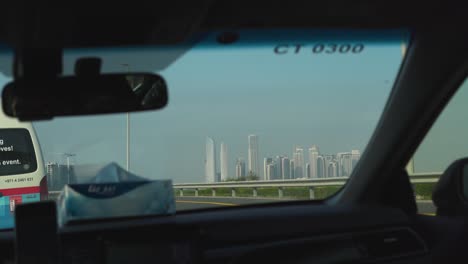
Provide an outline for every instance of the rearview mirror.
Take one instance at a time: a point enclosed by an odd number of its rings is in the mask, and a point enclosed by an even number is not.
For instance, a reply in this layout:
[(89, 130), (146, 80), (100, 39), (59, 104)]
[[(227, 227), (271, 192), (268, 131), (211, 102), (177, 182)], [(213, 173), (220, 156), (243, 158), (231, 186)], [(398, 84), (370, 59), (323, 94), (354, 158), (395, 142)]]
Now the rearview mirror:
[(67, 116), (86, 115), (130, 112), (160, 109), (166, 106), (168, 101), (167, 85), (160, 75), (145, 73), (135, 74), (107, 74), (81, 77), (73, 76), (60, 77), (53, 79), (30, 80), (19, 79), (7, 84), (3, 90), (2, 101), (3, 110), (8, 116), (15, 117), (21, 120), (33, 120), (50, 119), (57, 116)]

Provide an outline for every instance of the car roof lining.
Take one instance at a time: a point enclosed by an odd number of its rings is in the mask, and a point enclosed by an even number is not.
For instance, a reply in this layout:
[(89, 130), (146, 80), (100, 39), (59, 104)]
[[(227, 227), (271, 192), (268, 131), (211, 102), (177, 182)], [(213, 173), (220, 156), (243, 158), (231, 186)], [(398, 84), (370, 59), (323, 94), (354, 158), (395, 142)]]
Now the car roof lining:
[(208, 0), (189, 2), (180, 0), (170, 1), (132, 1), (133, 4), (113, 2), (112, 7), (106, 6), (87, 5), (81, 2), (47, 6), (40, 3), (27, 3), (27, 7), (22, 1), (8, 6), (10, 12), (0, 18), (0, 40), (16, 46), (22, 45), (78, 47), (99, 46), (111, 46), (176, 43), (189, 39), (194, 33), (220, 29), (257, 28), (305, 28), (315, 27), (328, 28), (332, 27), (363, 28), (394, 28), (405, 27), (414, 28), (431, 26), (450, 21), (464, 21), (464, 15), (459, 7), (459, 1), (426, 1), (422, 4), (399, 0), (391, 1), (373, 1), (369, 0), (351, 1), (340, 0), (330, 1), (303, 1), (293, 0), (286, 2), (218, 1)]

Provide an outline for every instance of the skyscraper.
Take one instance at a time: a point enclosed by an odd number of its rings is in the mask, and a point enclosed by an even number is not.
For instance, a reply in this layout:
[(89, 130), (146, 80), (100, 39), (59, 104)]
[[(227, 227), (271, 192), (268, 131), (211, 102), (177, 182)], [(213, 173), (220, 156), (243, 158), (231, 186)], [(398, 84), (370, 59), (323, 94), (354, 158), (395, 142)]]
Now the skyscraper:
[(306, 177), (309, 178), (311, 177), (311, 170), (310, 163), (306, 163), (306, 167), (305, 165), (306, 171)]
[(273, 159), (269, 157), (265, 157), (267, 158), (264, 158), (264, 180), (272, 180), (272, 178), (270, 178), (271, 174), (268, 174), (267, 170), (268, 166), (268, 165), (273, 164)]
[(349, 152), (340, 152), (336, 154), (337, 177), (340, 176), (345, 176), (349, 175), (349, 168), (347, 168), (347, 161), (348, 155), (349, 157), (351, 153)]
[(343, 173), (342, 172), (341, 166), (338, 160), (335, 160), (335, 161), (336, 170), (335, 177), (339, 177), (341, 174), (339, 173)]
[(236, 163), (236, 177), (238, 178), (247, 176), (246, 175), (246, 170), (245, 161), (241, 158), (239, 158)]
[(69, 166), (61, 164), (49, 162), (46, 164), (47, 182), (49, 191), (59, 191), (67, 184), (76, 183), (75, 165), (71, 165)]
[(290, 160), (290, 179), (295, 179), (295, 168), (294, 159)]
[(332, 177), (329, 172), (330, 172), (329, 168), (330, 164), (334, 159), (333, 155), (325, 155), (323, 156), (324, 160), (324, 163), (325, 167), (324, 165), (325, 171), (324, 169), (325, 174), (324, 176), (325, 178)]
[(220, 167), (221, 177), (221, 181), (224, 181), (228, 179), (228, 153), (227, 146), (223, 141), (220, 145)]
[(336, 163), (334, 161), (330, 161), (332, 162), (329, 162), (328, 167), (328, 172), (327, 174), (328, 178), (336, 177)]
[(341, 176), (348, 176), (351, 174), (352, 170), (352, 154), (349, 152), (346, 153), (342, 155), (341, 156), (341, 165), (342, 171)]
[(303, 148), (299, 147), (296, 147), (293, 156), (295, 167), (295, 178), (301, 178), (305, 177), (304, 157), (304, 152)]
[(317, 146), (314, 145), (309, 148), (309, 155), (310, 173), (310, 178), (318, 178), (317, 169), (317, 160), (319, 155), (319, 151)]
[(332, 161), (333, 176), (333, 177), (337, 177), (339, 176), (338, 173), (338, 166), (335, 160), (333, 163)]
[(294, 165), (293, 170), (294, 174), (294, 178), (298, 178), (297, 164), (298, 158), (298, 154), (295, 150), (293, 153), (293, 163)]
[(274, 159), (275, 171), (275, 179), (282, 179), (282, 161), (283, 157), (281, 156), (276, 156), (275, 161)]
[(275, 178), (275, 167), (274, 163), (271, 163), (266, 166), (266, 171), (267, 179), (270, 180), (274, 180)]
[(248, 138), (248, 160), (249, 174), (253, 174), (259, 177), (260, 177), (259, 169), (258, 152), (258, 136), (254, 135), (249, 135)]
[(283, 157), (281, 161), (282, 165), (282, 169), (281, 176), (282, 179), (290, 179), (290, 161), (288, 157)]
[(215, 143), (213, 139), (209, 137), (207, 137), (206, 142), (206, 147), (205, 168), (205, 180), (208, 184), (209, 183), (217, 182), (216, 159), (216, 154)]
[(356, 165), (359, 160), (361, 155), (359, 150), (352, 150), (351, 152), (351, 156), (352, 170), (354, 169)]
[(58, 189), (58, 183), (59, 177), (62, 175), (58, 175), (59, 169), (59, 165), (56, 163), (48, 162), (46, 166), (47, 181), (48, 187), (49, 190), (53, 190), (54, 191)]
[(323, 156), (319, 155), (317, 158), (317, 177), (320, 178), (324, 178), (325, 176), (325, 164)]

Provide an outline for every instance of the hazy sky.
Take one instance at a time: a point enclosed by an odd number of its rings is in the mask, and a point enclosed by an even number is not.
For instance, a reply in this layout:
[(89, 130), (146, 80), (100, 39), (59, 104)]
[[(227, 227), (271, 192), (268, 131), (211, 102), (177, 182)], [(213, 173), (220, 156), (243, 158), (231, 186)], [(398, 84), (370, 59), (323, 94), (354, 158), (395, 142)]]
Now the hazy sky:
[(468, 142), (466, 138), (468, 134), (468, 81), (465, 81), (462, 85), (439, 117), (418, 149), (414, 157), (415, 172), (443, 172), (454, 160), (462, 158), (468, 157)]
[[(220, 143), (224, 141), (228, 145), (229, 165), (229, 174), (235, 176), (235, 158), (242, 157), (247, 159), (247, 135), (258, 134), (259, 140), (260, 165), (264, 156), (285, 155), (291, 157), (294, 145), (298, 145), (307, 150), (312, 144), (318, 145), (322, 153), (328, 154), (355, 149), (363, 151), (377, 122), (399, 69), (402, 58), (402, 44), (405, 39), (401, 32), (389, 32), (387, 41), (359, 40), (359, 36), (342, 32), (330, 34), (316, 31), (272, 32), (265, 33), (243, 32), (238, 43), (225, 46), (216, 44), (214, 34), (209, 35), (167, 68), (160, 70), (163, 51), (152, 49), (122, 49), (105, 52), (99, 51), (68, 52), (65, 62), (65, 69), (70, 72), (73, 59), (79, 56), (98, 54), (104, 58), (104, 71), (126, 70), (121, 64), (128, 63), (133, 70), (158, 71), (167, 81), (170, 96), (167, 108), (154, 112), (131, 114), (131, 172), (153, 179), (170, 178), (179, 183), (204, 181), (205, 140), (208, 135), (216, 141), (218, 156)], [(62, 118), (35, 123), (45, 161), (60, 161), (60, 152), (76, 153), (75, 162), (80, 164), (116, 162), (125, 167), (126, 115), (107, 115), (94, 117)], [(358, 54), (351, 53), (313, 54), (312, 47), (317, 43), (334, 44), (364, 44), (364, 49)], [(280, 44), (291, 44), (287, 54), (275, 55), (274, 48)], [(254, 38), (264, 39), (263, 45), (255, 46), (247, 44)], [(305, 44), (297, 54), (292, 44)], [(1, 75), (0, 85), (9, 80)]]

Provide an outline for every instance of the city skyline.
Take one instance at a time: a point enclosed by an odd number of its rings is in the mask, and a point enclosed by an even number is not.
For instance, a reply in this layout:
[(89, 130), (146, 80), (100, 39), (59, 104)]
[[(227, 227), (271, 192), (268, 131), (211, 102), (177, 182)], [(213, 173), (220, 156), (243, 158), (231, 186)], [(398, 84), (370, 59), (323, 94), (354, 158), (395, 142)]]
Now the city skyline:
[[(360, 158), (360, 150), (354, 149), (344, 152), (338, 152), (334, 154), (329, 154), (321, 153), (318, 145), (312, 144), (308, 149), (308, 158), (306, 159), (304, 153), (304, 147), (297, 145), (294, 146), (291, 157), (285, 154), (267, 156), (263, 157), (263, 171), (257, 170), (259, 174), (252, 173), (256, 166), (255, 160), (258, 159), (259, 137), (254, 134), (247, 135), (247, 150), (250, 166), (248, 174), (246, 171), (246, 165), (243, 157), (236, 157), (235, 162), (234, 171), (228, 170), (229, 156), (228, 146), (223, 140), (219, 146), (219, 163), (217, 163), (216, 156), (216, 147), (215, 140), (211, 137), (207, 137), (206, 145), (205, 176), (205, 182), (216, 182), (230, 180), (251, 175), (257, 175), (259, 180), (280, 180), (306, 178), (348, 177), (351, 173)], [(215, 164), (220, 164), (219, 172)]]

